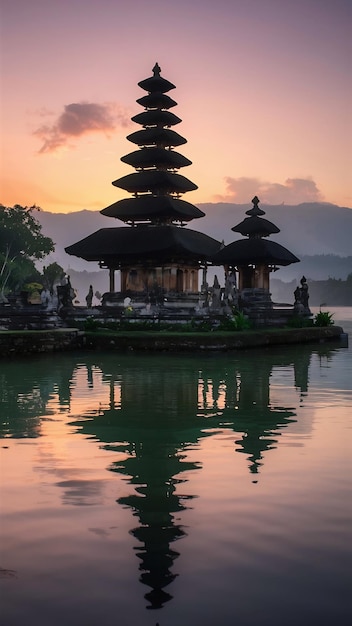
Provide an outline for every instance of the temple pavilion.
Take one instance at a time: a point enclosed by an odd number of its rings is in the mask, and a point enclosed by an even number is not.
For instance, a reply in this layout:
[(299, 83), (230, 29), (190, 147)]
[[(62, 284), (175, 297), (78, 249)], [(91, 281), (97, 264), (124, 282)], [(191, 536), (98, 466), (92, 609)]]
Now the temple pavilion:
[[(147, 93), (136, 102), (145, 109), (131, 119), (142, 128), (129, 135), (126, 139), (139, 148), (122, 157), (121, 161), (133, 167), (136, 171), (114, 180), (113, 185), (132, 195), (101, 210), (102, 215), (120, 220), (126, 225), (101, 229), (78, 242), (66, 248), (66, 252), (89, 261), (98, 261), (101, 268), (109, 269), (109, 293), (104, 294), (104, 304), (125, 305), (127, 296), (135, 309), (157, 304), (167, 307), (190, 310), (199, 307), (199, 271), (202, 270), (202, 283), (206, 286), (206, 272), (215, 254), (221, 247), (220, 242), (202, 233), (184, 227), (189, 221), (205, 216), (201, 210), (181, 197), (184, 193), (197, 189), (195, 184), (179, 173), (180, 169), (190, 165), (191, 161), (174, 149), (186, 143), (186, 139), (172, 129), (182, 120), (170, 110), (178, 104), (167, 94), (176, 86), (161, 76), (161, 69), (156, 62), (152, 76), (137, 84)], [(115, 290), (115, 271), (120, 270), (121, 292)]]
[(272, 308), (270, 289), (270, 273), (277, 270), (281, 266), (286, 266), (300, 261), (297, 257), (279, 243), (268, 239), (270, 235), (279, 233), (280, 229), (270, 221), (262, 217), (266, 212), (259, 207), (259, 200), (257, 196), (252, 199), (253, 207), (246, 212), (247, 217), (230, 230), (241, 234), (245, 238), (237, 240), (223, 247), (214, 257), (214, 265), (224, 265), (226, 279), (232, 275), (236, 275), (236, 282), (239, 308), (249, 310), (253, 308), (263, 307)]
[[(112, 184), (131, 195), (101, 210), (102, 215), (119, 220), (126, 225), (101, 229), (65, 249), (67, 253), (89, 261), (98, 262), (101, 268), (109, 269), (109, 291), (103, 295), (103, 305), (138, 314), (173, 314), (204, 315), (209, 313), (230, 314), (234, 306), (246, 311), (255, 308), (272, 309), (269, 279), (270, 273), (283, 266), (300, 261), (291, 252), (267, 237), (280, 231), (275, 225), (262, 216), (266, 213), (259, 206), (259, 200), (255, 195), (252, 208), (246, 212), (248, 217), (231, 229), (245, 237), (226, 246), (208, 235), (185, 227), (190, 221), (205, 216), (202, 211), (182, 198), (184, 193), (197, 189), (196, 185), (178, 171), (190, 165), (191, 161), (175, 149), (188, 142), (174, 129), (182, 120), (170, 110), (178, 104), (167, 94), (176, 87), (161, 75), (161, 70), (157, 62), (150, 77), (137, 83), (146, 93), (136, 101), (144, 110), (131, 118), (140, 128), (126, 137), (137, 148), (121, 158), (122, 162), (132, 167), (135, 171), (117, 179)], [(221, 287), (216, 276), (212, 288), (207, 285), (207, 269), (210, 265), (224, 266), (226, 285)], [(115, 274), (118, 269), (120, 273), (120, 292), (115, 289)]]

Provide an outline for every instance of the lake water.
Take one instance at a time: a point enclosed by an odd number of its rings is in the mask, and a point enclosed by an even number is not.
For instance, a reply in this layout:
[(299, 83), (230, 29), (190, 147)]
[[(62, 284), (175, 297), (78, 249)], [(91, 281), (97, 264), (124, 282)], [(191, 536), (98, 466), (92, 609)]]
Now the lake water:
[(351, 529), (352, 309), (338, 308), (333, 318), (351, 335), (349, 349), (337, 343), (249, 351), (227, 354), (157, 355), (86, 353), (45, 356), (0, 364), (1, 539), (0, 558), (0, 622), (5, 626), (114, 626), (214, 626), (295, 626), (299, 625), (340, 626), (351, 623)]

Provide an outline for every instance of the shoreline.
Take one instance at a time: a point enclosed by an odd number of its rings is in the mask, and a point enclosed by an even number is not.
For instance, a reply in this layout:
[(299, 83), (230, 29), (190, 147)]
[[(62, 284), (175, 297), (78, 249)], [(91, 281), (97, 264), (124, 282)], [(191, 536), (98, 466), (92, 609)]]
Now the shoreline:
[(101, 350), (121, 352), (131, 351), (150, 352), (188, 352), (201, 351), (224, 352), (264, 347), (268, 348), (272, 346), (333, 342), (348, 343), (348, 337), (341, 326), (332, 325), (327, 327), (311, 327), (295, 329), (268, 329), (244, 331), (222, 331), (187, 333), (160, 331), (148, 331), (88, 332), (79, 330), (75, 328), (60, 328), (49, 330), (19, 331), (0, 331), (0, 359), (18, 356), (85, 350)]

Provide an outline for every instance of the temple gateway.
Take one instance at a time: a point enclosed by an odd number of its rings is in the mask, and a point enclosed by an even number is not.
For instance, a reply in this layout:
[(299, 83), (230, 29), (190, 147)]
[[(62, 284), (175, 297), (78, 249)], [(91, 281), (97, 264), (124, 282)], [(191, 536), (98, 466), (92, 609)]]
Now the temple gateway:
[[(275, 225), (263, 218), (264, 212), (259, 206), (259, 200), (256, 196), (246, 218), (232, 230), (246, 237), (227, 246), (205, 234), (185, 227), (190, 221), (204, 216), (203, 212), (181, 197), (198, 187), (181, 173), (180, 169), (191, 165), (191, 161), (176, 150), (188, 141), (173, 129), (182, 120), (171, 111), (177, 104), (168, 94), (176, 86), (161, 76), (161, 69), (156, 62), (152, 76), (137, 84), (147, 93), (136, 101), (144, 110), (131, 119), (142, 127), (126, 137), (138, 148), (120, 159), (136, 171), (113, 181), (113, 185), (126, 191), (131, 195), (103, 209), (102, 215), (119, 220), (126, 225), (101, 229), (65, 249), (67, 253), (89, 261), (94, 261), (109, 271), (109, 291), (103, 295), (102, 306), (114, 309), (116, 315), (124, 314), (127, 310), (137, 316), (157, 315), (163, 317), (219, 315), (228, 315), (234, 307), (252, 314), (259, 308), (272, 309), (269, 279), (270, 272), (282, 265), (288, 265), (300, 260), (278, 243), (266, 240), (269, 235), (280, 231)], [(208, 266), (222, 266), (225, 271), (225, 284), (221, 286), (216, 276), (211, 287), (207, 281)], [(120, 289), (116, 290), (115, 275), (118, 270), (120, 274)]]

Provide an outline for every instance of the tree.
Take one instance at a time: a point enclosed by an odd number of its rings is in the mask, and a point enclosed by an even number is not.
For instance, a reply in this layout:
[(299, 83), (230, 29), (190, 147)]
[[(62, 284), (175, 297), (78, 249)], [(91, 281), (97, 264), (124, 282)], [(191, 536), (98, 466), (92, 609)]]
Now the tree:
[(53, 294), (55, 284), (61, 281), (65, 275), (65, 271), (57, 262), (53, 262), (46, 267), (43, 267), (43, 274), (44, 284), (47, 289)]
[(33, 214), (33, 210), (38, 209), (35, 205), (31, 207), (23, 207), (19, 205), (12, 207), (6, 207), (0, 204), (0, 301), (6, 301), (6, 293), (20, 288), (27, 279), (38, 274), (33, 261), (42, 259), (54, 249), (54, 244), (51, 238), (44, 236), (41, 232), (41, 226)]

